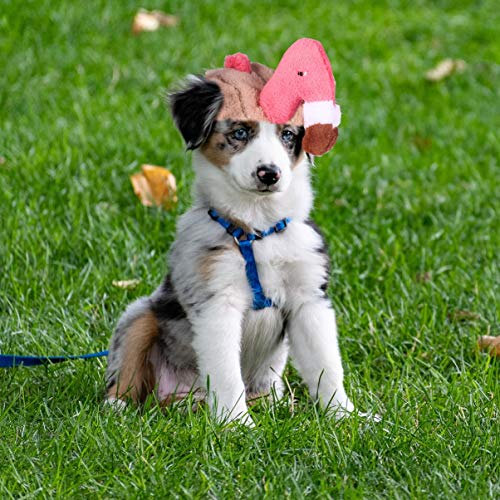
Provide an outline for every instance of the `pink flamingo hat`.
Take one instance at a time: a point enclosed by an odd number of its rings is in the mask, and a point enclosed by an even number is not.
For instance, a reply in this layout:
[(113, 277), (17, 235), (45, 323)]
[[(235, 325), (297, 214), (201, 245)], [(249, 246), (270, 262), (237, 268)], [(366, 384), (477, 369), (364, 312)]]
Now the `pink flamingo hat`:
[(222, 90), (224, 101), (216, 119), (225, 119), (267, 121), (280, 124), (288, 123), (305, 126), (306, 131), (303, 142), (304, 151), (318, 156), (326, 153), (333, 147), (337, 139), (341, 113), (335, 99), (335, 82), (329, 60), (321, 43), (313, 39), (303, 38), (292, 44), (283, 56), (275, 71), (258, 63), (251, 63), (247, 55), (239, 53), (226, 57), (224, 68), (208, 71), (205, 78), (215, 81)]

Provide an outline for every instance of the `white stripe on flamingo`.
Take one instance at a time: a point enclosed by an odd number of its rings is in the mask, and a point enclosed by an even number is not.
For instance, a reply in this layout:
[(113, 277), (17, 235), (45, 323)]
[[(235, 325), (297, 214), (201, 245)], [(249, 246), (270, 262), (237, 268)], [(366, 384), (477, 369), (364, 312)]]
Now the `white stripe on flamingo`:
[(333, 128), (340, 126), (341, 116), (340, 106), (339, 106), (330, 100), (322, 101), (304, 102), (303, 110), (304, 118), (304, 123), (305, 129), (316, 124), (331, 124)]

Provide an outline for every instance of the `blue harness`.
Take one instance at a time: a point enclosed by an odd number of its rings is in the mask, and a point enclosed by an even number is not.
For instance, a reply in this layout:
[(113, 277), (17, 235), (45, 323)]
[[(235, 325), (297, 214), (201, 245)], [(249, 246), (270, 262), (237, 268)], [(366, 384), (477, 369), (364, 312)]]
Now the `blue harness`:
[(245, 268), (247, 279), (253, 294), (253, 309), (258, 310), (273, 306), (272, 300), (266, 297), (263, 291), (259, 278), (252, 246), (254, 241), (259, 240), (274, 233), (280, 233), (285, 230), (292, 219), (288, 218), (281, 219), (275, 225), (264, 231), (255, 231), (255, 233), (245, 233), (243, 229), (234, 225), (221, 217), (218, 214), (214, 209), (210, 209), (208, 213), (211, 218), (222, 226), (228, 234), (232, 236), (240, 251), (245, 261)]

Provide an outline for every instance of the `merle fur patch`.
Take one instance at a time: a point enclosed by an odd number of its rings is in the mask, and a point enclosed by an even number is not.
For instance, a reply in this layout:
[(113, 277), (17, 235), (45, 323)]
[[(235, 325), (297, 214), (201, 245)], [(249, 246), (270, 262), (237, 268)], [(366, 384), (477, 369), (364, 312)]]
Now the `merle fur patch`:
[(178, 320), (186, 318), (186, 313), (176, 296), (173, 287), (170, 276), (167, 276), (160, 289), (160, 293), (151, 304), (151, 308), (156, 317), (160, 320)]
[[(292, 166), (297, 165), (302, 158), (304, 152), (302, 146), (303, 138), (305, 134), (305, 129), (301, 126), (296, 126), (288, 124), (284, 125), (277, 125), (277, 132), (280, 139), (292, 162)], [(286, 140), (283, 136), (285, 132), (289, 132), (292, 134), (292, 138), (290, 140)]]

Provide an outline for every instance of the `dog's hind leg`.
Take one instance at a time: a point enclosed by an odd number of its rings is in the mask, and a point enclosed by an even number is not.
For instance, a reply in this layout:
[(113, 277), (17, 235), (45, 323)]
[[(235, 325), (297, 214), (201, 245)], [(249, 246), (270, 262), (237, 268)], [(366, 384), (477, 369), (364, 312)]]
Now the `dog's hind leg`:
[(150, 353), (158, 335), (159, 329), (157, 320), (151, 309), (151, 303), (149, 298), (141, 298), (129, 306), (120, 320), (111, 340), (107, 371), (106, 375), (107, 383), (107, 402), (121, 407), (128, 398), (136, 402), (143, 402), (149, 393), (154, 389), (155, 383), (154, 371), (150, 361)]

